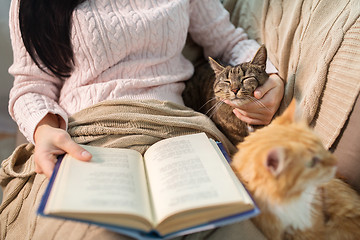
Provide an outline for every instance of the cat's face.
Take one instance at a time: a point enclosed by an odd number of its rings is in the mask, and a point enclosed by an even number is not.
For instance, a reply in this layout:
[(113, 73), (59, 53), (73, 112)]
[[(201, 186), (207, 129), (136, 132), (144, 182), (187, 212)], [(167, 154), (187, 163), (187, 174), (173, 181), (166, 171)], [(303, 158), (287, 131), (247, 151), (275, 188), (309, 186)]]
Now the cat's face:
[[(333, 178), (336, 170), (336, 160), (332, 154), (325, 149), (321, 141), (309, 127), (302, 121), (299, 122), (294, 120), (294, 111), (289, 108), (286, 112), (267, 126), (254, 132), (247, 137), (244, 142), (238, 145), (239, 152), (234, 155), (232, 164), (235, 170), (243, 180), (247, 182), (257, 196), (258, 197), (274, 203), (282, 203), (299, 198), (304, 191), (310, 188), (315, 188)], [(295, 103), (293, 103), (291, 108), (295, 109)]]
[(218, 99), (223, 100), (230, 100), (234, 104), (239, 106), (244, 104), (254, 99), (254, 90), (259, 86), (265, 83), (268, 78), (268, 75), (265, 71), (267, 55), (265, 46), (261, 46), (260, 48), (251, 62), (247, 62), (233, 67), (231, 66), (223, 66), (214, 60), (210, 58), (210, 64), (215, 73), (216, 77), (213, 87), (215, 95)]

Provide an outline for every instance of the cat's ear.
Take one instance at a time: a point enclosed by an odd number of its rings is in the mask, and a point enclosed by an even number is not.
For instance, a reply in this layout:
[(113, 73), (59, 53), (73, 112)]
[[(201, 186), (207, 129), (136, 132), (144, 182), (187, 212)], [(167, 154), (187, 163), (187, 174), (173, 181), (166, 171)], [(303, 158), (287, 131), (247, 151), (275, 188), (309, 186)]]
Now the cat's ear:
[(290, 104), (284, 112), (278, 117), (274, 120), (274, 123), (281, 124), (281, 125), (286, 124), (290, 124), (297, 121), (298, 118), (296, 112), (296, 101), (297, 100), (293, 99)]
[(265, 160), (265, 166), (270, 172), (273, 176), (277, 177), (283, 170), (285, 166), (285, 160), (286, 156), (285, 153), (285, 149), (281, 147), (277, 147), (272, 149), (268, 152), (268, 153)]
[(213, 59), (214, 58), (209, 57), (209, 62), (211, 67), (214, 71), (216, 75), (217, 75), (223, 71), (224, 69), (224, 67)]
[(263, 44), (258, 50), (255, 55), (250, 64), (259, 65), (265, 69), (266, 67), (267, 55), (267, 51), (265, 45)]

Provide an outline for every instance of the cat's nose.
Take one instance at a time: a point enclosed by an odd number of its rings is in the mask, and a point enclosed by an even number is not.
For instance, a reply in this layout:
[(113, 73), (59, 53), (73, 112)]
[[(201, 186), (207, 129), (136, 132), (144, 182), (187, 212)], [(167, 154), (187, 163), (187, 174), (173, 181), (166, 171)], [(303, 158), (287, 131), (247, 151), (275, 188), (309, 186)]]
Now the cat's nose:
[(236, 95), (240, 89), (241, 88), (232, 88), (231, 91)]

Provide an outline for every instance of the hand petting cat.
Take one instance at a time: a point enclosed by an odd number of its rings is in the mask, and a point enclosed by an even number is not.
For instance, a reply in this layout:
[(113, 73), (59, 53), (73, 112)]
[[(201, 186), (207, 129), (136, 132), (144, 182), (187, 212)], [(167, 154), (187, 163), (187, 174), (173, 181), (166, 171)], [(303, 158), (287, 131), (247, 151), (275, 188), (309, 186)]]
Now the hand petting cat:
[(233, 113), (241, 120), (249, 124), (254, 125), (266, 125), (270, 123), (274, 115), (277, 111), (279, 107), (284, 94), (284, 83), (282, 79), (276, 74), (271, 74), (268, 79), (263, 85), (258, 87), (254, 92), (254, 97), (260, 102), (250, 102), (245, 104), (241, 106), (237, 106), (233, 104), (231, 104), (229, 100), (225, 100), (224, 102), (234, 107)]

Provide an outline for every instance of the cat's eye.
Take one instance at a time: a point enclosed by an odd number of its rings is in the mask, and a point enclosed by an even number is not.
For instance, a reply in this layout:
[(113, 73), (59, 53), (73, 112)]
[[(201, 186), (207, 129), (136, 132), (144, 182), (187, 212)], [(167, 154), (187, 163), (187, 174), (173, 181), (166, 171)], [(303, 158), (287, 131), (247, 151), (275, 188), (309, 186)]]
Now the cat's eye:
[(320, 163), (320, 158), (316, 156), (315, 156), (308, 162), (307, 163), (307, 167), (312, 168), (316, 166), (319, 161)]

